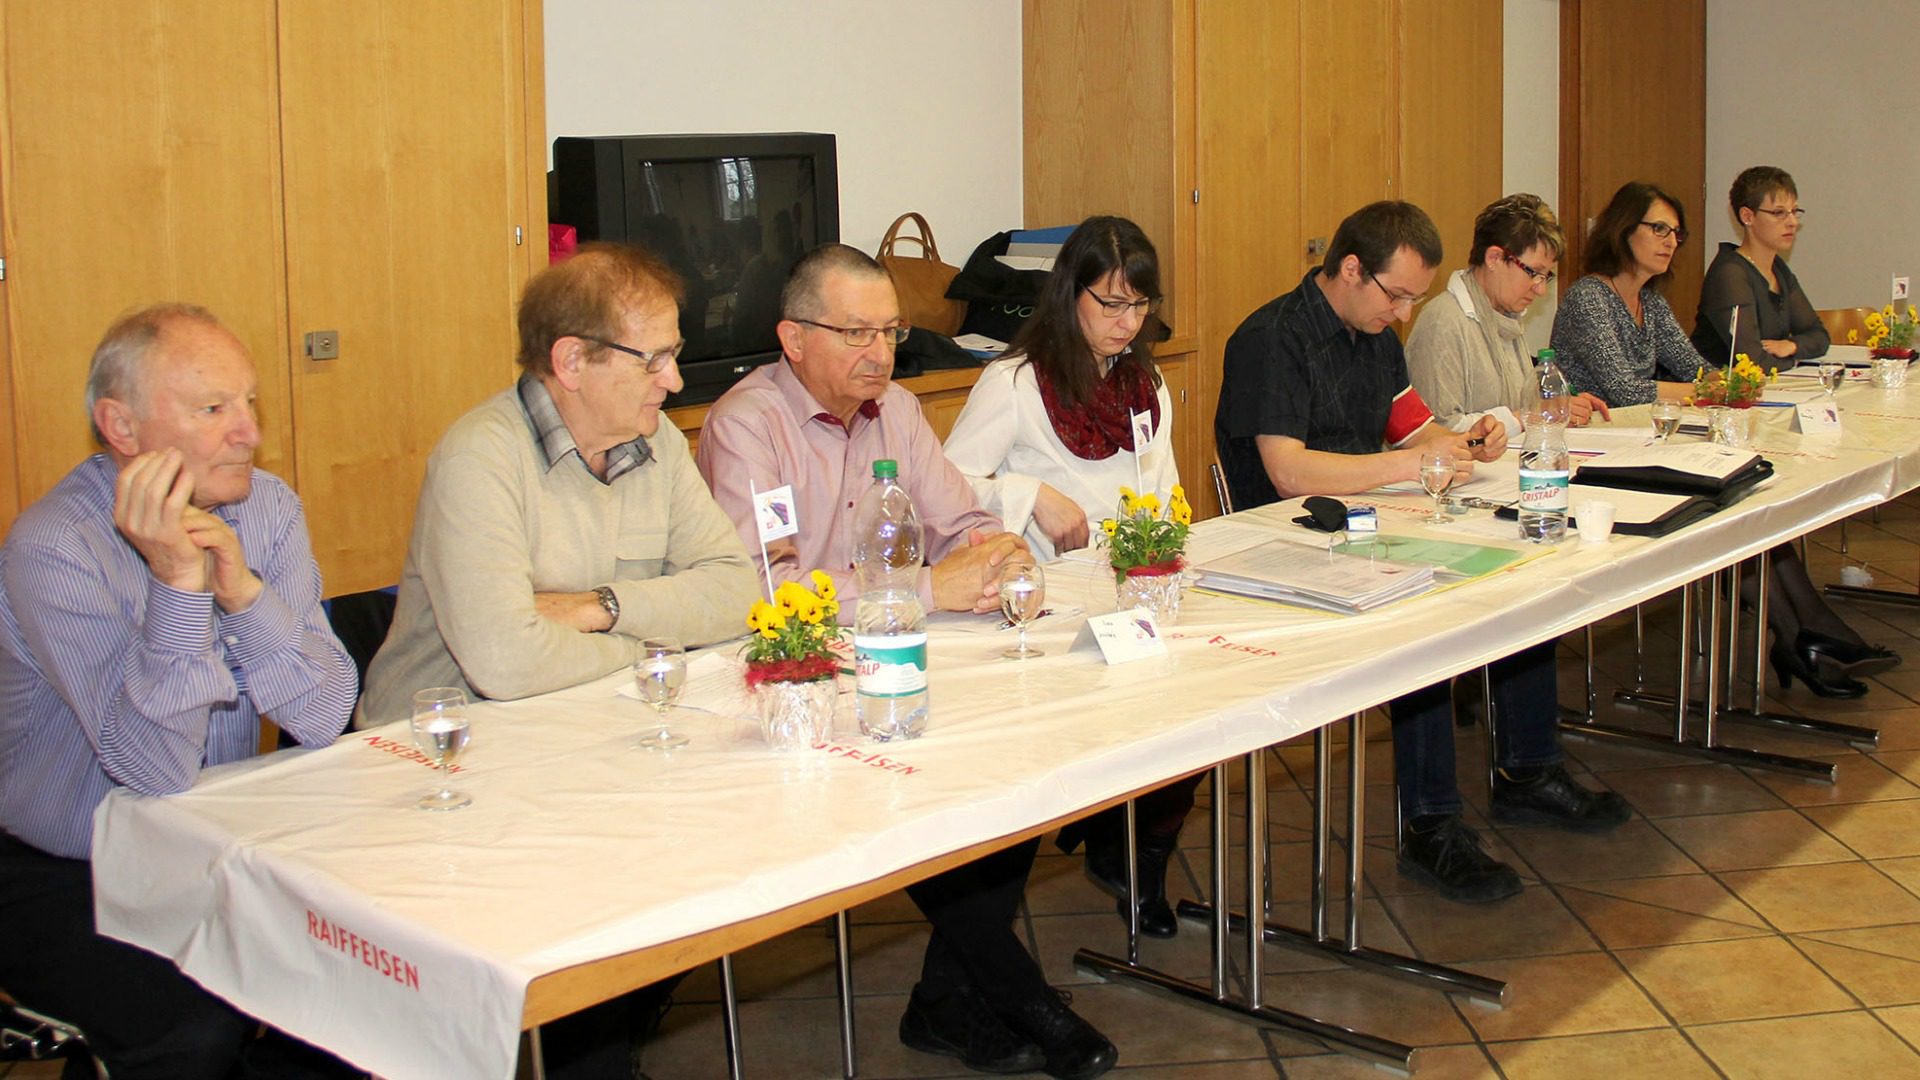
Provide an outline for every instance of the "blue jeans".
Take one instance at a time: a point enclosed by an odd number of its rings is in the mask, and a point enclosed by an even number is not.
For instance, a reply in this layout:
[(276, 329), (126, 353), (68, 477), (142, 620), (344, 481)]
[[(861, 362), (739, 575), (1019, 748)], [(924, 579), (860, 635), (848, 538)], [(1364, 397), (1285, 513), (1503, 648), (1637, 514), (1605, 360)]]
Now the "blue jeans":
[[(1456, 779), (1451, 682), (1440, 682), (1398, 698), (1390, 704), (1399, 803), (1405, 819), (1428, 815), (1457, 815), (1463, 807)], [(1562, 759), (1557, 732), (1558, 713), (1555, 642), (1547, 641), (1492, 663), (1492, 688), (1498, 726), (1497, 763), (1502, 768), (1532, 768), (1556, 764)]]

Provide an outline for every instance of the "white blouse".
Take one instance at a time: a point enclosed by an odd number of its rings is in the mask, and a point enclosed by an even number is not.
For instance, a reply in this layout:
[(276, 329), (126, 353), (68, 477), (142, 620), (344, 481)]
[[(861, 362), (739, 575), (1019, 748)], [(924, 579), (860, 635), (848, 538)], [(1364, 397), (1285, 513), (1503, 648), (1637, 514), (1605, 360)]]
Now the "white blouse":
[(1044, 561), (1057, 557), (1051, 541), (1032, 519), (1039, 484), (1050, 485), (1081, 506), (1089, 521), (1090, 540), (1099, 533), (1099, 522), (1117, 514), (1120, 486), (1157, 493), (1164, 508), (1179, 477), (1171, 443), (1171, 399), (1164, 383), (1158, 388), (1159, 422), (1135, 472), (1135, 454), (1122, 449), (1104, 460), (1080, 459), (1063, 445), (1048, 419), (1034, 369), (1017, 355), (1000, 358), (983, 369), (944, 447), (947, 458), (969, 479), (982, 506), (1002, 519), (1009, 530), (1022, 534), (1035, 554)]

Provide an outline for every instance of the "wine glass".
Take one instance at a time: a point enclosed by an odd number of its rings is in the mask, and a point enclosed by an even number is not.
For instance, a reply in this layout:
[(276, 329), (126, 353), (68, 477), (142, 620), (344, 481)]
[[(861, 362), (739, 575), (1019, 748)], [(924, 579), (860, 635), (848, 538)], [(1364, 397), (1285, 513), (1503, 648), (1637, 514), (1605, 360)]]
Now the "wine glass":
[(1681, 419), (1681, 407), (1678, 402), (1663, 400), (1652, 402), (1651, 411), (1651, 418), (1656, 440), (1662, 443), (1668, 442), (1677, 430)]
[(1445, 512), (1444, 496), (1453, 484), (1456, 473), (1455, 459), (1450, 449), (1424, 451), (1420, 460), (1420, 481), (1423, 488), (1434, 500), (1435, 510), (1430, 522), (1434, 524), (1448, 524), (1455, 520)]
[(1010, 563), (1001, 570), (998, 581), (1002, 612), (1010, 623), (1018, 628), (1018, 644), (1003, 651), (1002, 657), (1021, 660), (1043, 656), (1043, 651), (1030, 646), (1027, 641), (1027, 630), (1030, 623), (1040, 612), (1045, 599), (1044, 573), (1038, 565), (1022, 563)]
[(467, 698), (462, 690), (452, 687), (435, 687), (416, 692), (413, 696), (413, 708), (410, 724), (413, 739), (417, 747), (431, 759), (440, 772), (439, 789), (422, 797), (414, 804), (417, 809), (440, 811), (457, 809), (469, 805), (472, 800), (469, 794), (452, 790), (450, 786), (450, 767), (469, 743), (470, 727), (466, 714)]
[(681, 696), (686, 677), (686, 660), (684, 647), (678, 639), (670, 637), (649, 637), (640, 642), (640, 654), (633, 666), (633, 673), (640, 698), (655, 709), (660, 728), (638, 739), (636, 745), (647, 750), (670, 750), (686, 745), (689, 741), (688, 736), (670, 730), (667, 719), (668, 712)]
[(1844, 363), (1833, 360), (1822, 360), (1819, 365), (1818, 371), (1820, 380), (1829, 398), (1836, 396), (1837, 390), (1844, 380), (1846, 369)]

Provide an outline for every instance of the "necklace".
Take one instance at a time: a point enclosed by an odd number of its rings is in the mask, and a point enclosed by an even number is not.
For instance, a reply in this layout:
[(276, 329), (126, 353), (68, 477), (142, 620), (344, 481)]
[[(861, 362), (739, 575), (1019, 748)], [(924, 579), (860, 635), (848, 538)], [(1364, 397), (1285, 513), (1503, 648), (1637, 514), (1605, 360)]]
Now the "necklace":
[(1641, 305), (1638, 290), (1634, 290), (1631, 294), (1624, 290), (1618, 278), (1610, 276), (1607, 280), (1610, 288), (1621, 301), (1636, 324), (1641, 323)]

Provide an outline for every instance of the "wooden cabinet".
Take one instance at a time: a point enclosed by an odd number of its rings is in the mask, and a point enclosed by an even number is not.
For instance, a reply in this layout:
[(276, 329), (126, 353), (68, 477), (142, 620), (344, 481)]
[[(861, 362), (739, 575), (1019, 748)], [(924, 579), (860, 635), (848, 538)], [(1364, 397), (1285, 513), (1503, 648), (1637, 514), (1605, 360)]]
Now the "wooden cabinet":
[(1501, 193), (1502, 5), (1496, 0), (1025, 0), (1025, 211), (1028, 225), (1074, 222), (1092, 213), (1121, 213), (1139, 222), (1156, 242), (1167, 281), (1174, 349), (1192, 349), (1182, 475), (1199, 515), (1218, 511), (1206, 467), (1214, 458), (1212, 427), (1225, 341), (1250, 311), (1294, 286), (1320, 257), (1308, 242), (1330, 237), (1341, 217), (1375, 198), (1404, 197), (1421, 204), (1438, 223), (1448, 255), (1443, 271), (1465, 264), (1473, 216)]
[[(0, 529), (94, 448), (81, 404), (87, 361), (97, 337), (115, 314), (162, 299), (205, 303), (242, 338), (257, 362), (264, 441), (256, 460), (301, 491), (328, 592), (350, 592), (397, 581), (426, 453), (453, 418), (512, 380), (513, 304), (525, 276), (545, 263), (542, 63), (539, 0), (376, 0), (348, 5), (311, 0), (203, 0), (192, 4), (116, 5), (110, 18), (90, 5), (37, 2), (0, 5), (0, 59), (5, 71), (4, 126), (0, 126), (0, 210), (7, 238), (5, 296), (12, 416), (0, 405), (11, 462), (0, 485)], [(339, 332), (339, 359), (307, 361), (302, 339), (318, 329)]]

